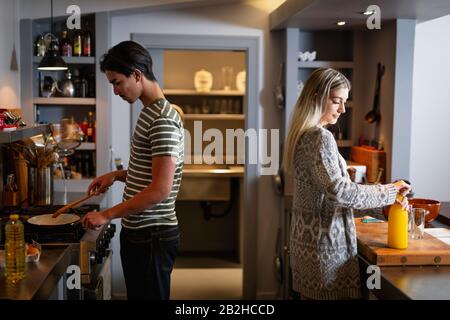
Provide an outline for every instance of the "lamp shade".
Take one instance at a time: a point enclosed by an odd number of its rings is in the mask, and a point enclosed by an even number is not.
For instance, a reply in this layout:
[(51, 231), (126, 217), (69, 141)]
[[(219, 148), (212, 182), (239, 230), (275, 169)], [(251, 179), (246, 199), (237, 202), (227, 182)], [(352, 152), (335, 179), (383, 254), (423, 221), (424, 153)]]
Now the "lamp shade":
[(67, 70), (68, 68), (67, 64), (64, 61), (59, 54), (56, 48), (58, 47), (54, 41), (55, 40), (52, 40), (48, 49), (40, 63), (38, 67), (38, 70), (45, 71), (54, 71)]

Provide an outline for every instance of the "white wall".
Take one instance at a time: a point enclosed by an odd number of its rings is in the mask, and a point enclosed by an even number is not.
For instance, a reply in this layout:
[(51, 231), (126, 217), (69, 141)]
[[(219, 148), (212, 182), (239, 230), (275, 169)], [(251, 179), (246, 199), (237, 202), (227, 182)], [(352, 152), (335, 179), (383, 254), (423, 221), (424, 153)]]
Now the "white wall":
[(20, 107), (20, 92), (19, 71), (10, 70), (10, 65), (13, 49), (14, 41), (15, 43), (17, 63), (20, 61), (20, 50), (18, 13), (19, 11), (18, 1), (10, 0), (0, 0), (0, 66), (0, 108), (16, 108)]
[(414, 71), (413, 82), (413, 103), (411, 149), (410, 159), (411, 169), (411, 179), (416, 197), (426, 197), (444, 201), (450, 201), (450, 190), (448, 183), (450, 176), (450, 93), (449, 85), (450, 81), (450, 15), (441, 18), (418, 24), (416, 29)]

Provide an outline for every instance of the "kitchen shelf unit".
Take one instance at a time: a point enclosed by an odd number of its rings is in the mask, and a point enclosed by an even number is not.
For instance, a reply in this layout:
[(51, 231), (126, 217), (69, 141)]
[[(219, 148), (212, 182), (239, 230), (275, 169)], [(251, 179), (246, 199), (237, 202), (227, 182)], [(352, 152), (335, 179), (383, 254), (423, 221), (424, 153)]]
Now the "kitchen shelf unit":
[[(58, 122), (63, 118), (69, 118), (74, 117), (75, 121), (80, 124), (87, 117), (89, 112), (93, 112), (96, 126), (96, 142), (84, 142), (75, 150), (76, 154), (70, 156), (73, 160), (81, 154), (84, 163), (84, 155), (90, 155), (91, 173), (90, 178), (84, 177), (80, 180), (67, 179), (67, 192), (85, 192), (93, 177), (111, 170), (109, 135), (105, 134), (109, 129), (107, 105), (109, 107), (107, 92), (109, 88), (107, 81), (103, 78), (99, 81), (100, 70), (97, 61), (99, 56), (106, 52), (109, 47), (108, 38), (110, 18), (107, 13), (81, 14), (81, 33), (88, 29), (91, 34), (91, 56), (80, 56), (62, 57), (72, 74), (72, 80), (75, 80), (75, 69), (79, 69), (80, 79), (84, 77), (89, 83), (87, 92), (85, 97), (47, 97), (49, 91), (47, 87), (43, 89), (44, 77), (51, 77), (44, 80), (58, 81), (59, 89), (65, 77), (66, 71), (38, 71), (37, 67), (43, 58), (35, 55), (34, 44), (38, 35), (44, 35), (50, 31), (50, 18), (30, 19), (24, 19), (20, 20), (21, 44), (21, 73), (22, 107), (24, 118), (27, 123), (53, 123)], [(62, 16), (53, 18), (53, 31), (60, 41), (62, 30), (66, 28), (65, 24), (68, 16)], [(54, 188), (56, 192), (64, 191), (64, 186), (59, 179), (55, 179)], [(72, 42), (75, 30), (68, 30)]]
[(164, 89), (163, 91), (168, 100), (172, 103), (181, 107), (185, 114), (185, 120), (244, 120), (243, 108), (245, 92), (236, 90), (213, 90), (206, 92), (201, 92), (191, 89)]
[[(354, 36), (352, 31), (336, 31), (332, 30), (306, 31), (296, 28), (285, 28), (285, 35), (284, 77), (285, 91), (285, 108), (283, 126), (284, 138), (287, 137), (288, 126), (291, 118), (293, 109), (300, 93), (302, 86), (313, 71), (318, 68), (333, 68), (338, 70), (344, 74), (351, 82), (352, 86), (346, 106), (346, 112), (340, 118), (337, 124), (328, 127), (335, 137), (339, 148), (344, 158), (349, 159), (351, 148), (357, 141), (353, 134), (355, 131), (355, 125), (353, 93), (357, 84), (353, 82), (353, 72), (355, 65), (353, 59), (353, 40)], [(299, 61), (299, 52), (304, 52), (307, 51), (317, 51), (317, 60), (311, 61)]]

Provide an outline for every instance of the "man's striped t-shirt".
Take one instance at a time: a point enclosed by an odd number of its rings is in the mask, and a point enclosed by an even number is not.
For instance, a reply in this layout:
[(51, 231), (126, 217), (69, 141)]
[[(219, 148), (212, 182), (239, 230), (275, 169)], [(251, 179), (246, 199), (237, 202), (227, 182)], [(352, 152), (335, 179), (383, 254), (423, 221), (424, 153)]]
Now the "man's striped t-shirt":
[(139, 116), (132, 139), (129, 165), (123, 197), (124, 201), (131, 198), (144, 189), (152, 182), (152, 158), (162, 156), (171, 156), (176, 159), (176, 166), (172, 188), (171, 192), (169, 197), (160, 203), (137, 214), (130, 215), (122, 218), (122, 226), (131, 229), (138, 229), (158, 225), (164, 225), (173, 226), (178, 224), (175, 209), (175, 201), (180, 187), (184, 160), (184, 130), (181, 118), (177, 111), (172, 107), (168, 101), (164, 99), (159, 99), (151, 105), (143, 108)]

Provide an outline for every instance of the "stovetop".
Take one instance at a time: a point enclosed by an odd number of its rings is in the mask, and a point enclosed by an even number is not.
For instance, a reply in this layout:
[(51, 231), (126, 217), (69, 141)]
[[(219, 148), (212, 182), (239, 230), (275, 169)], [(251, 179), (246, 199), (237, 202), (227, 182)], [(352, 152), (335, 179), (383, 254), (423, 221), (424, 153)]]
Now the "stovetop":
[[(52, 206), (37, 206), (26, 208), (4, 208), (0, 217), (0, 244), (4, 244), (4, 226), (8, 222), (10, 214), (17, 213), (24, 225), (25, 242), (31, 243), (33, 240), (41, 244), (58, 243), (78, 243), (86, 230), (82, 227), (80, 223), (76, 223), (59, 226), (39, 226), (27, 223), (27, 220), (33, 216), (45, 214), (51, 214), (63, 206), (61, 205), (54, 205)], [(75, 214), (81, 217), (85, 214), (91, 211), (99, 210), (99, 205), (84, 205), (70, 209), (65, 213)]]

